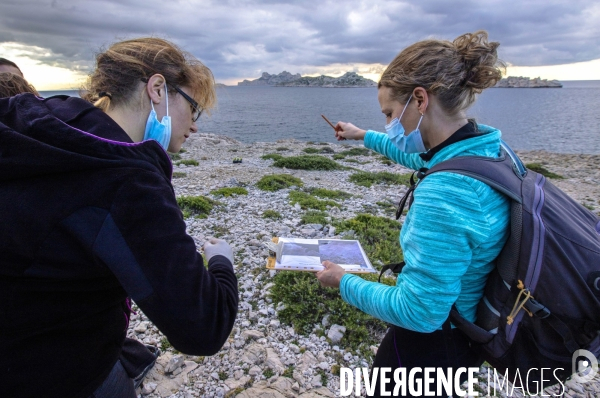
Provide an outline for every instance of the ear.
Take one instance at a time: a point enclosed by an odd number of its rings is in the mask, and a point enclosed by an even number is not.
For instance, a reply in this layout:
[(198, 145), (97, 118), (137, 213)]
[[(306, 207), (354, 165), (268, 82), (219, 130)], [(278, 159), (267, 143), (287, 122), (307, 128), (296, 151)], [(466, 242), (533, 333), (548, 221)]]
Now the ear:
[(424, 114), (428, 106), (428, 100), (429, 100), (427, 91), (422, 87), (418, 87), (413, 90), (413, 97), (416, 101), (418, 106), (418, 109), (419, 113)]
[(155, 74), (149, 78), (146, 87), (146, 91), (151, 100), (155, 104), (160, 104), (161, 101), (164, 100), (166, 93), (165, 87), (166, 81), (164, 77), (160, 74)]

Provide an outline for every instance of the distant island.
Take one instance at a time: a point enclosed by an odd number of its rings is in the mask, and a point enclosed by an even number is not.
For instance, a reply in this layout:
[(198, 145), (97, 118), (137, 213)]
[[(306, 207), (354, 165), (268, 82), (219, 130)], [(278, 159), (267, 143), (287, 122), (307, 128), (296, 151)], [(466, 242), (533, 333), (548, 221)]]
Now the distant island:
[(562, 84), (556, 80), (550, 80), (538, 78), (531, 79), (528, 77), (517, 77), (512, 76), (505, 78), (501, 79), (495, 86), (497, 88), (563, 88)]
[(238, 86), (248, 86), (265, 85), (281, 87), (315, 87), (338, 88), (371, 87), (377, 87), (377, 82), (363, 77), (354, 72), (348, 72), (337, 78), (323, 75), (316, 77), (311, 77), (307, 76), (303, 77), (299, 74), (292, 75), (290, 72), (285, 71), (277, 75), (274, 75), (264, 72), (260, 78), (253, 80), (246, 80), (238, 82)]
[(242, 82), (238, 82), (238, 86), (253, 86), (266, 85), (273, 86), (279, 83), (283, 83), (292, 81), (301, 78), (300, 74), (293, 75), (287, 71), (283, 71), (283, 72), (277, 75), (272, 75), (266, 72), (263, 72), (261, 77), (257, 79), (253, 80), (243, 80)]

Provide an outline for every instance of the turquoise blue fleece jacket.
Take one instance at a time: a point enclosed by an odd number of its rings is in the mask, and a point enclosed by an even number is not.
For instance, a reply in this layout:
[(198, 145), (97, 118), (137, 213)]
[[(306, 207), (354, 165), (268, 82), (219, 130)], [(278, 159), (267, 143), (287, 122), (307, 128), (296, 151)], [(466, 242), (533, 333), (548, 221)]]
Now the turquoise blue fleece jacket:
[[(392, 324), (415, 331), (428, 333), (440, 329), (449, 314), (451, 307), (455, 302), (459, 312), (470, 321), (475, 321), (477, 304), (482, 296), (487, 276), (494, 267), (493, 261), (498, 255), (508, 236), (509, 214), (509, 203), (507, 197), (481, 182), (469, 177), (449, 172), (439, 172), (426, 177), (414, 192), (414, 202), (407, 214), (400, 235), (400, 244), (404, 253), (405, 267), (398, 276), (396, 286), (389, 286), (365, 280), (355, 275), (345, 274), (341, 280), (340, 291), (343, 299), (366, 313)], [(369, 130), (365, 135), (364, 145), (409, 168), (416, 170), (422, 167), (430, 168), (443, 161), (458, 156), (476, 156), (499, 157), (501, 131), (485, 125), (477, 125), (481, 135), (457, 142), (442, 149), (428, 163), (415, 154), (409, 154), (399, 151), (385, 134)]]

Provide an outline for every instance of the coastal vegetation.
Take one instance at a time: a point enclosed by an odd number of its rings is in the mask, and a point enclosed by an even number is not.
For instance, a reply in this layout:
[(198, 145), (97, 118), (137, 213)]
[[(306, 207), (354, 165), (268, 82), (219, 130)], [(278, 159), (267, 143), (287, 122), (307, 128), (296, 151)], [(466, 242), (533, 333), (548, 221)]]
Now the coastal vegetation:
[(369, 156), (373, 154), (373, 153), (370, 149), (363, 147), (355, 147), (338, 153), (339, 154), (349, 156)]
[(410, 177), (412, 173), (401, 174), (397, 174), (388, 172), (372, 172), (360, 171), (349, 176), (349, 180), (357, 185), (361, 186), (370, 187), (374, 184), (385, 183), (385, 184), (410, 185)]
[(292, 176), (288, 174), (275, 174), (263, 176), (256, 184), (257, 188), (266, 191), (275, 191), (279, 190), (293, 186), (302, 187), (304, 183), (299, 178)]
[(524, 165), (528, 169), (543, 175), (548, 178), (557, 179), (562, 179), (565, 178), (561, 175), (552, 172), (548, 170), (540, 163), (528, 163)]
[(305, 189), (305, 191), (315, 196), (323, 198), (332, 199), (336, 199), (341, 200), (351, 198), (353, 195), (347, 192), (339, 190), (331, 190), (323, 188), (310, 187)]
[(303, 152), (310, 154), (315, 154), (320, 152), (321, 151), (317, 148), (309, 147), (303, 149)]
[(261, 155), (261, 159), (266, 160), (275, 160), (275, 161), (283, 158), (283, 156), (279, 154), (273, 153), (269, 153), (271, 154), (266, 154), (262, 156)]
[(299, 156), (283, 157), (277, 160), (273, 164), (273, 166), (282, 168), (308, 170), (335, 170), (343, 168), (338, 163), (326, 157), (318, 155), (301, 155)]
[(217, 189), (211, 191), (210, 193), (216, 196), (220, 196), (227, 197), (234, 195), (247, 195), (248, 193), (247, 189), (242, 187), (225, 187)]
[(278, 212), (274, 210), (270, 210), (270, 209), (264, 211), (262, 217), (265, 218), (276, 220), (281, 219), (282, 217), (282, 215)]
[[(304, 334), (314, 333), (325, 336), (325, 331), (320, 324), (326, 315), (330, 324), (338, 324), (346, 327), (344, 338), (338, 343), (339, 347), (357, 351), (370, 360), (373, 355), (370, 346), (379, 344), (387, 325), (382, 321), (370, 316), (347, 303), (342, 299), (337, 289), (322, 288), (312, 273), (298, 272), (278, 272), (274, 278), (270, 296), (276, 303), (283, 303), (284, 307), (277, 315), (282, 322), (292, 325), (297, 332)], [(400, 226), (397, 222), (381, 217), (362, 214), (352, 219), (335, 223), (341, 231), (352, 232), (354, 238), (360, 241), (371, 261), (382, 264), (390, 261), (400, 261), (403, 257), (397, 241)], [(365, 274), (358, 276), (370, 281), (376, 281), (378, 276), (374, 274)], [(395, 279), (383, 277), (382, 282), (388, 285), (395, 285)]]
[(290, 191), (289, 194), (290, 204), (294, 205), (294, 204), (298, 203), (302, 209), (310, 209), (325, 210), (329, 206), (338, 206), (337, 202), (329, 200), (320, 200), (314, 197), (310, 194), (306, 192), (296, 191)]
[(174, 179), (179, 178), (183, 178), (187, 176), (187, 173), (183, 172), (175, 171), (172, 174), (172, 178)]
[(337, 234), (351, 232), (345, 236), (354, 236), (353, 239), (358, 239), (363, 247), (367, 255), (372, 262), (374, 266), (390, 263), (396, 263), (403, 260), (403, 256), (398, 239), (401, 226), (398, 221), (385, 217), (381, 217), (368, 214), (359, 214), (355, 217), (348, 220), (337, 221), (332, 224), (337, 228)]
[(193, 159), (184, 159), (175, 163), (175, 165), (197, 166), (199, 165), (199, 162), (197, 160)]
[(202, 196), (182, 196), (177, 198), (177, 203), (183, 213), (183, 218), (188, 218), (192, 216), (195, 216), (199, 218), (206, 218), (209, 213), (210, 213), (214, 206), (219, 204), (218, 202), (206, 197)]
[(326, 225), (329, 217), (327, 212), (312, 210), (308, 210), (302, 215), (301, 220), (301, 224), (317, 224)]

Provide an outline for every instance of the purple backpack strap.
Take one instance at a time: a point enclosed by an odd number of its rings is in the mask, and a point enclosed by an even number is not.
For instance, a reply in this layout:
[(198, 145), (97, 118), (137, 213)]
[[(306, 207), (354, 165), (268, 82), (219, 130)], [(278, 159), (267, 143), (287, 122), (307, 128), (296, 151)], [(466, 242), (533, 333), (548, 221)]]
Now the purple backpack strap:
[(427, 171), (425, 176), (442, 171), (451, 172), (468, 176), (483, 182), (509, 197), (518, 203), (522, 203), (522, 198), (521, 185), (523, 177), (519, 171), (515, 161), (503, 149), (500, 158), (495, 158), (475, 156), (466, 156), (453, 158), (438, 164)]

